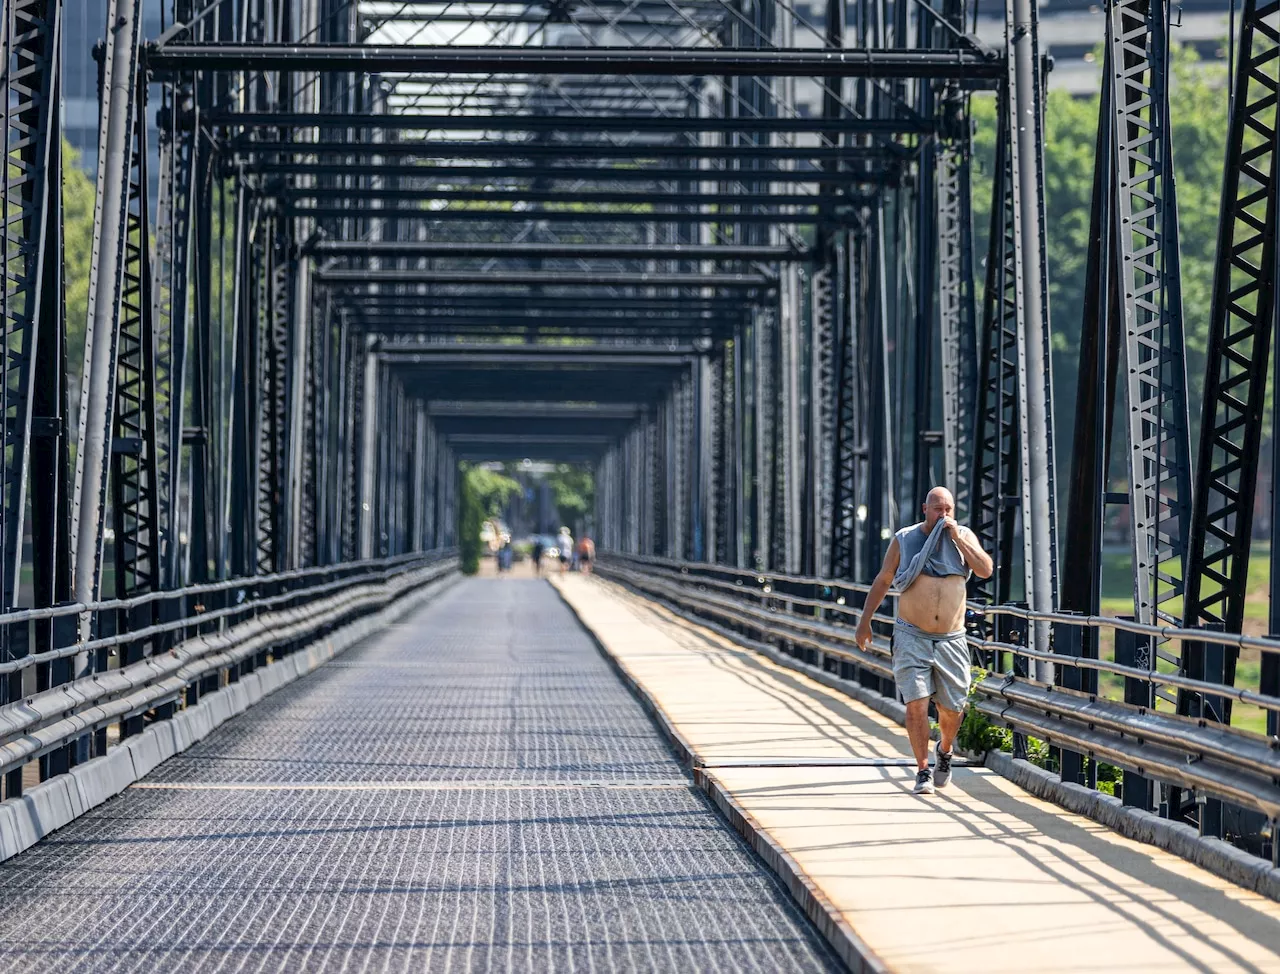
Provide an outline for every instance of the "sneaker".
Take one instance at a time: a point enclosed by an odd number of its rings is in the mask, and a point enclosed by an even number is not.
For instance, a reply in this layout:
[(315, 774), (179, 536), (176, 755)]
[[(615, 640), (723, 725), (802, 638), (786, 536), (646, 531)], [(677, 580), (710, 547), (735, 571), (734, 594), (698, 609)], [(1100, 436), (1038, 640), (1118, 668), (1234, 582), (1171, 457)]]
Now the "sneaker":
[(914, 789), (914, 794), (933, 794), (935, 791), (932, 773), (928, 768), (918, 771), (916, 777), (916, 781)]
[(940, 743), (935, 746), (934, 784), (939, 789), (947, 786), (951, 780), (952, 766), (952, 752), (945, 753), (940, 751)]

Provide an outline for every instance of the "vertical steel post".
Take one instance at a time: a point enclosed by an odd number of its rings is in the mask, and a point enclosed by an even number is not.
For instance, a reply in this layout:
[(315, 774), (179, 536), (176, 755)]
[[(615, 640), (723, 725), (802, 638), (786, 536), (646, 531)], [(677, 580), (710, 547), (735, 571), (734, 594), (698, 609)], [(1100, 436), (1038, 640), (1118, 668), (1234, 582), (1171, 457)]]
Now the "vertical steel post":
[[(75, 544), (75, 599), (85, 603), (94, 601), (98, 593), (106, 507), (120, 305), (124, 274), (129, 187), (137, 97), (137, 64), (141, 0), (110, 0), (108, 11), (109, 39), (104, 52), (103, 76), (106, 86), (102, 96), (93, 238), (95, 245), (91, 258), (88, 315), (76, 469), (76, 486), (72, 515)], [(81, 638), (88, 638), (91, 619), (86, 615), (81, 622)], [(78, 671), (85, 672), (89, 658), (78, 658)]]
[(379, 438), (378, 420), (381, 407), (379, 384), (379, 368), (380, 358), (373, 346), (373, 336), (367, 336), (363, 365), (362, 408), (362, 422), (358, 471), (359, 481), (357, 496), (359, 549), (358, 557), (363, 560), (375, 557), (375, 520), (377, 516), (377, 449)]
[[(1011, 115), (1011, 165), (1018, 294), (1018, 352), (1022, 450), (1022, 501), (1024, 572), (1027, 600), (1033, 610), (1044, 613), (1054, 609), (1057, 595), (1056, 494), (1054, 476), (1052, 390), (1044, 215), (1043, 108), (1036, 0), (1006, 0), (1006, 40), (1011, 93), (1008, 105)], [(1032, 645), (1042, 653), (1049, 650), (1049, 629), (1044, 623), (1032, 623)], [(1036, 661), (1037, 679), (1052, 680), (1052, 664)]]

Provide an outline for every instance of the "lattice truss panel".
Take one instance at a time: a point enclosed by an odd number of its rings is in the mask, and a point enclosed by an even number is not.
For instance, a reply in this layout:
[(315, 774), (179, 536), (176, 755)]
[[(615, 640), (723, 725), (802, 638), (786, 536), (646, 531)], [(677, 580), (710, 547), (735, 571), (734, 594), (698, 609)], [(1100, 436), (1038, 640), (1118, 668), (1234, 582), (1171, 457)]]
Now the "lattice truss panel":
[[(1277, 207), (1280, 112), (1280, 3), (1246, 0), (1235, 84), (1234, 114), (1231, 118), (1209, 342), (1197, 474), (1189, 547), (1185, 618), (1188, 623), (1215, 623), (1237, 633), (1243, 624), (1252, 522), (1277, 286)], [(1183, 671), (1192, 676), (1205, 675), (1203, 650), (1191, 646), (1184, 655)], [(1189, 712), (1196, 707), (1196, 694), (1179, 693), (1179, 712)], [(1234, 683), (1236, 654), (1229, 651), (1222, 680)], [(1230, 720), (1230, 701), (1225, 702), (1221, 718)]]

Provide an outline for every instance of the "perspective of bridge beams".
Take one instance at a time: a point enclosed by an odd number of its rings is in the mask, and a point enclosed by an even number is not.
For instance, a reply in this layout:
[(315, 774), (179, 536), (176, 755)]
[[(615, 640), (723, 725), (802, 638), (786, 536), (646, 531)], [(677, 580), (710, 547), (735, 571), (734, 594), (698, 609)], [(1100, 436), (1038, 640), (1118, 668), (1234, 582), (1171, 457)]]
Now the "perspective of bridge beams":
[[(1186, 339), (1172, 131), (1167, 0), (1107, 0), (1083, 307), (1052, 319), (1045, 224), (1045, 71), (1035, 0), (107, 0), (102, 43), (94, 53), (65, 45), (71, 0), (5, 0), (4, 443), (0, 500), (0, 857), (19, 856), (260, 700), (407, 614), (454, 583), (474, 544), (471, 464), (534, 460), (573, 465), (592, 481), (588, 512), (603, 574), (685, 619), (654, 615), (643, 632), (656, 641), (693, 619), (756, 652), (740, 681), (786, 699), (811, 727), (854, 705), (827, 700), (812, 714), (817, 687), (838, 690), (877, 714), (860, 769), (903, 762), (897, 731), (875, 722), (903, 718), (880, 618), (875, 643), (859, 648), (850, 628), (895, 529), (939, 481), (997, 563), (969, 586), (975, 710), (984, 716), (993, 767), (1134, 836), (1189, 855), (1218, 876), (1280, 899), (1280, 490), (1258, 503), (1264, 459), (1280, 482), (1280, 449), (1267, 450), (1280, 226), (1280, 1), (1238, 0), (1215, 271), (1207, 323)], [(834, 960), (756, 862), (682, 791), (677, 816), (708, 830), (777, 936), (740, 967), (822, 966)], [(102, 80), (92, 214), (63, 147), (65, 79), (96, 71)], [(424, 661), (391, 656), (373, 683), (338, 662), (311, 677), (374, 698)], [(575, 611), (623, 627), (640, 616), (614, 587), (577, 589)], [(1263, 529), (1275, 540), (1266, 623), (1250, 601), (1251, 546)], [(1122, 604), (1103, 619), (1104, 527), (1127, 551)], [(1050, 351), (1068, 345), (1079, 371), (1071, 415), (1055, 415)], [(848, 962), (850, 913), (804, 900), (802, 880), (788, 881)], [(759, 824), (700, 766), (698, 781), (745, 835)], [(993, 48), (974, 36), (978, 2), (1003, 9), (1007, 35)], [(538, 626), (568, 630), (545, 587), (527, 599)], [(777, 869), (797, 850), (753, 833)], [(705, 664), (710, 628), (678, 649)], [(49, 949), (90, 955), (92, 942), (64, 938)], [(980, 166), (975, 118), (991, 118)]]

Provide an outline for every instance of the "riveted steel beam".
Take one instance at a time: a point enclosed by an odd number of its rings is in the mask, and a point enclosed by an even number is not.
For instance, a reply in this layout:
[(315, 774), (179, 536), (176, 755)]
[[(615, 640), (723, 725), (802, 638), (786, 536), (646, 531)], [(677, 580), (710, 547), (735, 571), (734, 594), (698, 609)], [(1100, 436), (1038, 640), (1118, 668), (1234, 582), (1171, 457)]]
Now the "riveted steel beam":
[(910, 49), (767, 49), (603, 47), (589, 48), (400, 45), (396, 46), (331, 44), (188, 44), (154, 41), (145, 48), (145, 65), (154, 73), (209, 71), (349, 72), (362, 74), (429, 73), (685, 76), (916, 78), (997, 81), (1004, 73), (1004, 60), (997, 52), (985, 50), (921, 51)]
[[(605, 142), (557, 142), (535, 143), (520, 141), (447, 140), (428, 139), (382, 143), (328, 139), (314, 142), (255, 141), (240, 138), (230, 146), (240, 155), (298, 156), (307, 159), (337, 155), (370, 161), (387, 158), (500, 160), (504, 165), (520, 160), (611, 160), (656, 159), (689, 160), (748, 159), (776, 162), (804, 160), (833, 164), (864, 165), (869, 163), (907, 159), (910, 154), (908, 149), (888, 144), (848, 147), (788, 145), (706, 145), (648, 142), (629, 144)], [(681, 178), (688, 180), (699, 178), (702, 174), (685, 170)]]
[(431, 210), (424, 208), (390, 207), (373, 210), (330, 205), (305, 206), (290, 204), (283, 209), (291, 217), (309, 217), (317, 219), (373, 218), (420, 222), (465, 223), (488, 222), (501, 223), (526, 222), (607, 224), (612, 225), (734, 223), (813, 225), (817, 223), (836, 224), (849, 221), (834, 213), (817, 213), (809, 211), (744, 213), (692, 211), (564, 210), (528, 210), (459, 208)]
[(810, 207), (817, 206), (833, 207), (839, 201), (813, 194), (759, 194), (650, 192), (613, 190), (555, 190), (483, 186), (462, 188), (440, 188), (437, 182), (417, 188), (341, 188), (287, 187), (281, 191), (289, 199), (344, 200), (435, 201), (557, 203), (569, 202), (584, 205), (630, 204), (634, 205), (725, 206), (739, 207), (762, 206)]
[(567, 270), (550, 270), (530, 271), (500, 268), (491, 271), (392, 269), (363, 270), (331, 268), (318, 270), (316, 277), (319, 282), (334, 285), (364, 286), (373, 284), (438, 285), (480, 285), (487, 289), (512, 286), (561, 287), (693, 288), (752, 289), (772, 286), (771, 278), (761, 274), (739, 273), (718, 273), (696, 274)]
[[(461, 179), (478, 179), (489, 185), (508, 180), (538, 182), (560, 180), (641, 183), (704, 181), (736, 183), (746, 179), (746, 174), (720, 169), (697, 170), (643, 166), (525, 165), (495, 163), (491, 165), (421, 165), (410, 162), (386, 164), (363, 160), (357, 165), (360, 177), (401, 180), (426, 179), (434, 184)], [(780, 169), (767, 171), (768, 181), (773, 183), (875, 186), (897, 180), (903, 170), (897, 166), (872, 165), (859, 170)], [(246, 171), (269, 174), (285, 173), (295, 177), (351, 177), (356, 172), (355, 163), (286, 162), (258, 157), (240, 159)]]
[(254, 129), (317, 128), (328, 130), (377, 129), (387, 131), (442, 131), (620, 133), (640, 132), (673, 134), (724, 133), (749, 133), (844, 132), (868, 135), (931, 134), (938, 128), (933, 120), (906, 113), (900, 118), (867, 119), (855, 118), (829, 119), (818, 117), (756, 117), (628, 115), (504, 114), (479, 114), (457, 115), (413, 113), (367, 114), (228, 112), (212, 115), (210, 124)]
[(772, 245), (636, 245), (599, 243), (559, 244), (509, 242), (494, 243), (368, 240), (321, 240), (312, 245), (311, 252), (318, 257), (441, 258), (469, 259), (478, 258), (641, 260), (663, 260), (696, 261), (705, 260), (766, 262), (804, 259), (806, 253), (791, 247)]

